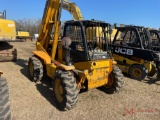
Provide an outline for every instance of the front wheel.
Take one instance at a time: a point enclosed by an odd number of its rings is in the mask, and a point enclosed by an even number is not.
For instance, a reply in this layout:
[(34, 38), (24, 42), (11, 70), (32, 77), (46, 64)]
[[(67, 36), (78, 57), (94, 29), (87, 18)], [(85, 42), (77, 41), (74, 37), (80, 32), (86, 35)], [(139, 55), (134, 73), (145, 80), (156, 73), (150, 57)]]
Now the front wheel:
[(76, 81), (76, 80), (73, 73), (70, 71), (61, 70), (57, 70), (53, 79), (53, 93), (55, 97), (55, 101), (57, 106), (60, 110), (69, 110), (76, 106), (78, 99), (78, 93), (79, 95), (78, 87)]
[(42, 79), (43, 75), (43, 67), (42, 62), (36, 57), (34, 56), (29, 58), (28, 66), (29, 74), (31, 78), (32, 81), (35, 82), (40, 81)]
[(142, 80), (146, 78), (148, 73), (146, 69), (143, 65), (134, 65), (132, 66), (131, 67), (129, 73), (131, 78), (134, 79), (138, 80)]

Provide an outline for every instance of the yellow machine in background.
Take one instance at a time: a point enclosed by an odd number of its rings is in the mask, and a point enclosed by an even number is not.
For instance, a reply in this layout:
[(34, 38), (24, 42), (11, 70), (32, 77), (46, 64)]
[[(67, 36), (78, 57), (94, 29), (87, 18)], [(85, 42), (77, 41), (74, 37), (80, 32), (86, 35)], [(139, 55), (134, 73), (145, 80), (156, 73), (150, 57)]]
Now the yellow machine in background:
[(6, 12), (4, 12), (0, 14), (1, 15), (0, 18), (0, 61), (7, 61), (16, 60), (17, 58), (17, 51), (14, 47), (13, 49), (13, 46), (8, 43), (8, 41), (15, 41), (16, 39), (16, 28), (15, 23), (14, 21), (5, 19)]
[(22, 39), (26, 41), (27, 40), (32, 40), (29, 32), (27, 31), (20, 31), (16, 30), (16, 26), (15, 21), (11, 20), (7, 20), (6, 17), (6, 11), (4, 11), (4, 12), (0, 14), (0, 41), (15, 41), (17, 39), (22, 40)]
[(29, 40), (32, 40), (30, 35), (29, 32), (25, 31), (17, 31), (16, 39), (24, 40), (23, 39), (26, 41)]
[(0, 20), (0, 41), (15, 40), (16, 38), (16, 29), (15, 22), (11, 20), (1, 19)]
[[(111, 25), (104, 22), (92, 20), (79, 20), (75, 21), (73, 20), (65, 22), (63, 33), (62, 40), (59, 40), (60, 28), (60, 24), (61, 12), (63, 4), (63, 0), (47, 0), (40, 28), (39, 35), (36, 45), (36, 51), (33, 51), (33, 56), (29, 58), (28, 67), (30, 76), (32, 81), (37, 81), (41, 80), (45, 72), (50, 78), (54, 79), (52, 80), (53, 86), (53, 91), (55, 102), (57, 106), (60, 110), (67, 110), (71, 109), (76, 106), (78, 99), (79, 90), (83, 89), (87, 90), (99, 87), (103, 87), (105, 91), (109, 91), (113, 93), (118, 92), (122, 88), (123, 84), (123, 75), (120, 69), (116, 65), (115, 67), (116, 62), (112, 59), (109, 53), (108, 46), (107, 47), (106, 28)], [(91, 36), (90, 39), (86, 39), (86, 32), (88, 29), (88, 27), (90, 32), (92, 28), (101, 28), (101, 33), (97, 34), (99, 39), (100, 37), (105, 44), (99, 47), (101, 41), (102, 40), (98, 41)], [(53, 36), (53, 41), (50, 37)], [(51, 35), (53, 31), (53, 35)]]
[(71, 2), (67, 1), (69, 0), (64, 0), (63, 4), (62, 2), (62, 7), (65, 11), (66, 10), (71, 13), (71, 14), (73, 18), (73, 20), (83, 20), (83, 17), (79, 8), (75, 3)]
[(12, 20), (7, 20), (6, 17), (6, 12), (4, 9), (4, 12), (0, 12), (0, 41), (2, 41), (15, 40), (16, 38), (16, 26), (14, 21)]

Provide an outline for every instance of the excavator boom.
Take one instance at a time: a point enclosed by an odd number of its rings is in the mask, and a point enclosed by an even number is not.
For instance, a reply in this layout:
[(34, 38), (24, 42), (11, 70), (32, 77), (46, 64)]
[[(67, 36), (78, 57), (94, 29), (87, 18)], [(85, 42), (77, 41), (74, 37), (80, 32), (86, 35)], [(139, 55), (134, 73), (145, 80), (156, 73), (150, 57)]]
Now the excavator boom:
[[(43, 51), (47, 49), (49, 42), (51, 38), (51, 33), (53, 29), (54, 31), (53, 46), (51, 58), (54, 59), (58, 41), (59, 33), (60, 22), (61, 6), (60, 6), (63, 1), (64, 0), (47, 0), (46, 3), (43, 16), (42, 21), (40, 27), (39, 35), (38, 40), (39, 41), (36, 43), (40, 43), (43, 48), (44, 48)], [(38, 46), (37, 49), (38, 50), (39, 50)]]
[(83, 17), (79, 8), (75, 3), (70, 2), (66, 0), (64, 0), (63, 5), (62, 3), (62, 7), (65, 11), (66, 10), (71, 13), (74, 20), (83, 20)]

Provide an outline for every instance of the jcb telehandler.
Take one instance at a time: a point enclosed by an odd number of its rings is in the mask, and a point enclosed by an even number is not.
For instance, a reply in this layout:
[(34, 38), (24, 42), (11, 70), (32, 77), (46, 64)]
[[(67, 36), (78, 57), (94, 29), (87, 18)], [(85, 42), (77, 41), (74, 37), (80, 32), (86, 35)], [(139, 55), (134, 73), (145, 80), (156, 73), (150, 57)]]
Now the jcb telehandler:
[[(33, 51), (33, 56), (29, 58), (28, 67), (29, 71), (32, 81), (37, 81), (41, 80), (45, 70), (49, 77), (53, 78), (53, 91), (55, 100), (57, 107), (61, 110), (68, 110), (74, 107), (78, 100), (78, 96), (80, 89), (86, 89), (86, 90), (99, 87), (102, 87), (112, 92), (113, 93), (118, 91), (122, 88), (123, 84), (123, 75), (120, 69), (116, 66), (116, 62), (113, 60), (108, 51), (108, 46), (101, 44), (103, 43), (108, 44), (106, 33), (110, 31), (110, 25), (104, 22), (92, 20), (87, 20), (73, 21), (73, 20), (65, 22), (63, 33), (62, 40), (58, 40), (60, 31), (60, 20), (62, 5), (61, 7), (63, 1), (57, 0), (47, 0), (41, 25), (38, 40), (36, 44), (37, 51)], [(54, 31), (53, 36), (53, 40), (50, 39), (52, 30)], [(103, 51), (103, 46), (105, 49)]]
[(152, 50), (151, 40), (149, 31), (146, 28), (138, 26), (122, 26), (120, 27), (116, 27), (117, 31), (117, 32), (112, 43), (113, 53), (114, 58), (120, 68), (123, 72), (128, 74), (131, 78), (139, 80), (143, 80), (144, 78), (148, 76), (151, 77), (157, 77), (157, 75), (159, 72), (160, 53)]

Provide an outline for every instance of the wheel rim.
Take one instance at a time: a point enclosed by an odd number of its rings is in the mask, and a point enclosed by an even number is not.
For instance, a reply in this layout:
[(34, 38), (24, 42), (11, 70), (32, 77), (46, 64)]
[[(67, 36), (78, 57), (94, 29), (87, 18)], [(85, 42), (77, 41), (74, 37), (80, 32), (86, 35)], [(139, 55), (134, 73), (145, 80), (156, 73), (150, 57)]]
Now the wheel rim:
[(140, 69), (136, 68), (134, 68), (132, 73), (134, 73), (132, 74), (136, 77), (141, 77), (142, 73), (142, 71)]
[(29, 72), (32, 77), (33, 77), (34, 71), (33, 63), (31, 62), (29, 62)]
[(56, 97), (59, 102), (62, 102), (63, 100), (63, 89), (60, 79), (57, 78), (55, 81), (55, 84), (54, 89)]

